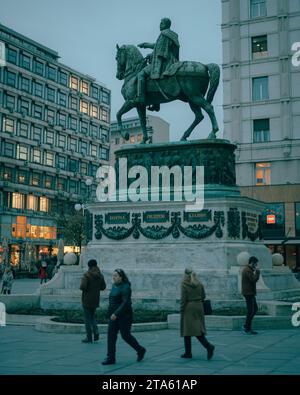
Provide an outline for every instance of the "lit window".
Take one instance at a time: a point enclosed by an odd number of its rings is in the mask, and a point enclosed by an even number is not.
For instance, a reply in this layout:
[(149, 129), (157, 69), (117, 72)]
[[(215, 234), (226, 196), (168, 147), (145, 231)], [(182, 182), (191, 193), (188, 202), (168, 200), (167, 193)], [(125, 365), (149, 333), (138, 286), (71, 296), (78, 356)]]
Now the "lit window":
[(89, 84), (85, 81), (81, 81), (81, 92), (87, 95), (89, 94)]
[(27, 161), (28, 159), (28, 148), (27, 146), (17, 145), (17, 159), (23, 160)]
[(34, 148), (33, 151), (33, 162), (36, 163), (41, 163), (41, 151), (38, 149)]
[(7, 181), (11, 181), (12, 179), (12, 170), (10, 169), (5, 169), (3, 175), (3, 179)]
[(45, 165), (53, 167), (54, 165), (54, 153), (50, 152), (46, 152), (45, 159)]
[(15, 122), (13, 119), (8, 118), (4, 118), (3, 121), (3, 131), (8, 132), (14, 132)]
[(250, 12), (251, 18), (262, 17), (267, 15), (266, 4), (266, 0), (250, 0)]
[(91, 107), (91, 116), (95, 118), (98, 118), (98, 108), (97, 106), (92, 104)]
[(12, 193), (12, 208), (23, 209), (24, 209), (24, 195), (19, 193)]
[(270, 132), (269, 119), (261, 119), (257, 120), (254, 120), (253, 123), (253, 141), (257, 143), (260, 142), (266, 142), (270, 141)]
[(135, 137), (136, 136), (132, 135), (130, 137), (130, 143), (135, 143)]
[(24, 184), (26, 180), (26, 176), (25, 173), (19, 173), (18, 176), (18, 182), (22, 184)]
[(256, 163), (256, 184), (257, 186), (266, 185), (270, 185), (271, 183), (270, 176), (271, 178), (271, 164), (269, 163), (265, 163), (261, 162), (263, 163)]
[(40, 197), (40, 211), (47, 212), (49, 211), (49, 199), (45, 197)]
[(80, 111), (83, 113), (88, 114), (88, 103), (86, 101), (82, 100), (80, 102)]
[(33, 186), (40, 186), (40, 180), (41, 178), (40, 174), (36, 173), (33, 173), (32, 178), (32, 182), (31, 182)]
[(101, 120), (107, 122), (109, 122), (109, 114), (107, 110), (108, 109), (102, 108), (101, 111)]
[(262, 35), (264, 36), (252, 37), (252, 57), (254, 60), (265, 57), (268, 55), (267, 39), (267, 35)]
[(78, 78), (74, 76), (71, 76), (70, 79), (70, 88), (77, 90), (78, 90)]
[(12, 236), (16, 238), (26, 238), (27, 234), (26, 235), (27, 227), (27, 218), (24, 216), (17, 216), (17, 220), (15, 225), (14, 223), (12, 226)]
[(256, 101), (265, 100), (269, 99), (268, 84), (268, 77), (258, 77), (252, 79), (252, 97), (253, 101)]
[(38, 198), (35, 196), (31, 195), (27, 195), (27, 209), (30, 210), (37, 211), (38, 207)]
[(48, 188), (52, 188), (53, 178), (51, 176), (47, 176), (45, 180), (45, 187)]

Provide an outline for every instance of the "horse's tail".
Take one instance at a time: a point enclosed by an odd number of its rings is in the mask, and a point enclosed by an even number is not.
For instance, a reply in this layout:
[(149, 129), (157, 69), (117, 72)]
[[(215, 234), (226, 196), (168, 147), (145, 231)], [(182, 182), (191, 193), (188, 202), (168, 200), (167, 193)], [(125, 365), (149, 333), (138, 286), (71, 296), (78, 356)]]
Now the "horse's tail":
[(206, 98), (206, 100), (210, 103), (212, 102), (213, 98), (219, 84), (220, 74), (220, 67), (216, 64), (215, 63), (211, 63), (206, 65), (208, 69), (210, 79), (209, 88)]

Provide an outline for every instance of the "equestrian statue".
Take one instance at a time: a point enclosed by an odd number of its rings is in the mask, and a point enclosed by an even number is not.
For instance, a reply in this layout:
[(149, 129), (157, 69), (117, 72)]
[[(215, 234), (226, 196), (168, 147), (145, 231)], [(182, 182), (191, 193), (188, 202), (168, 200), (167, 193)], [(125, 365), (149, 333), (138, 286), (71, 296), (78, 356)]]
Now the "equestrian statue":
[(129, 132), (122, 127), (122, 116), (133, 108), (137, 108), (143, 134), (142, 144), (149, 141), (146, 125), (146, 108), (152, 111), (159, 111), (161, 103), (165, 103), (177, 100), (187, 102), (195, 115), (195, 119), (180, 139), (185, 141), (194, 129), (203, 119), (202, 109), (206, 111), (210, 118), (212, 126), (212, 130), (207, 139), (215, 139), (219, 129), (213, 108), (212, 101), (219, 83), (220, 69), (218, 65), (213, 63), (205, 65), (201, 63), (192, 61), (179, 61), (179, 43), (177, 34), (171, 30), (171, 19), (163, 18), (160, 24), (160, 35), (155, 43), (141, 43), (137, 47), (154, 49), (152, 53), (144, 58), (136, 46), (130, 45), (117, 46), (117, 72), (116, 77), (120, 80), (125, 80), (121, 90), (125, 102), (117, 114), (117, 121), (122, 137), (129, 140)]

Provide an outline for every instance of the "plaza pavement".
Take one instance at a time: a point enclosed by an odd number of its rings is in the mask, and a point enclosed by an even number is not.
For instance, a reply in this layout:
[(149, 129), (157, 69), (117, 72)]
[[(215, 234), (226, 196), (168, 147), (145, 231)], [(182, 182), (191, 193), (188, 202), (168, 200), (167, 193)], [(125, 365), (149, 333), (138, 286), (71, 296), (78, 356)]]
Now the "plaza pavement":
[[(216, 346), (215, 355), (211, 361), (207, 361), (206, 352), (195, 338), (193, 340), (193, 360), (179, 358), (183, 351), (183, 342), (177, 330), (165, 330), (134, 333), (139, 342), (148, 349), (143, 362), (136, 362), (136, 353), (119, 336), (117, 347), (117, 361), (116, 365), (102, 366), (101, 361), (106, 357), (106, 335), (101, 335), (99, 343), (87, 344), (81, 344), (82, 335), (76, 334), (61, 334), (37, 332), (33, 326), (20, 326), (8, 325), (0, 328), (0, 375), (64, 374), (79, 375), (91, 374), (96, 375), (159, 375), (163, 374), (184, 375), (230, 375), (234, 374), (241, 375), (245, 374), (268, 375), (280, 374), (285, 375), (300, 375), (300, 327), (288, 330), (262, 330), (255, 336), (246, 335), (238, 331), (212, 331), (208, 333), (208, 339)], [(16, 279), (13, 286), (13, 293), (32, 294), (39, 288), (39, 279)]]

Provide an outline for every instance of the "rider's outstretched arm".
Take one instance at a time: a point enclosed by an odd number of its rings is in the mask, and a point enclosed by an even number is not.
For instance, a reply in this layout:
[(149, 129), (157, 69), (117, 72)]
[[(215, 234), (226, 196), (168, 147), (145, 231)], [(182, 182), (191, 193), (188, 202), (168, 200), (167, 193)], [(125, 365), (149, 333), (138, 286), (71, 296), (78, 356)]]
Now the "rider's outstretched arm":
[(154, 49), (155, 43), (149, 43), (143, 42), (145, 43), (138, 44), (138, 47), (143, 48), (147, 48)]

